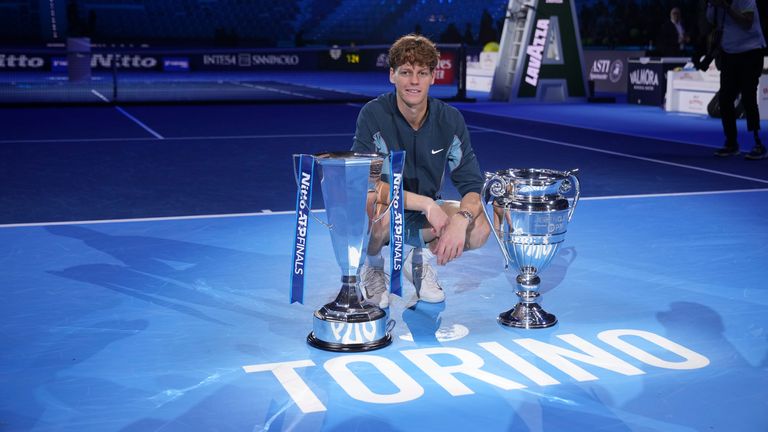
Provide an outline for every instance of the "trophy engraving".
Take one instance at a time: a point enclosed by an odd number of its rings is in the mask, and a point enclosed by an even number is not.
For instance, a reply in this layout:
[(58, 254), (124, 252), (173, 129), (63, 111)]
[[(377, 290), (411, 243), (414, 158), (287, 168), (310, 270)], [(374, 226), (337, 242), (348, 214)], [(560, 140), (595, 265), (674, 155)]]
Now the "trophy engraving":
[[(504, 257), (506, 268), (513, 266), (518, 273), (516, 278), (519, 301), (514, 308), (499, 315), (498, 320), (501, 325), (519, 328), (546, 328), (557, 324), (557, 318), (543, 309), (536, 301), (539, 296), (540, 274), (556, 255), (565, 237), (567, 226), (571, 219), (580, 195), (580, 187), (576, 169), (564, 172), (546, 169), (509, 169), (486, 174), (486, 180), (481, 194), (484, 202), (483, 209)], [(570, 201), (564, 196), (573, 187), (575, 191)]]

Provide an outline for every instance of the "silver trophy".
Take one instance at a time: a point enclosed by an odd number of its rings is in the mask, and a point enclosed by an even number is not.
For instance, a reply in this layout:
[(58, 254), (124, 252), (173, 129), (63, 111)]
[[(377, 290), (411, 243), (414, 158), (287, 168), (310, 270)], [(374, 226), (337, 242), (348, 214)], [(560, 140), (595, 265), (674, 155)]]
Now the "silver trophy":
[(386, 209), (378, 216), (374, 215), (378, 206), (376, 193), (380, 188), (382, 168), (386, 155), (348, 152), (313, 154), (318, 167), (328, 223), (321, 222), (329, 228), (336, 261), (341, 269), (341, 290), (334, 301), (325, 305), (314, 313), (313, 330), (307, 337), (307, 342), (312, 346), (323, 350), (356, 352), (373, 350), (387, 346), (392, 342), (390, 333), (392, 322), (387, 323), (387, 313), (376, 305), (364, 301), (359, 284), (359, 270), (364, 261), (373, 224), (386, 214)]
[[(541, 295), (538, 291), (540, 282), (539, 273), (546, 268), (557, 253), (564, 239), (568, 222), (572, 217), (580, 195), (580, 187), (576, 169), (564, 172), (546, 169), (508, 169), (486, 174), (486, 179), (481, 195), (484, 201), (483, 209), (505, 259), (505, 269), (514, 266), (518, 273), (516, 280), (518, 288), (516, 293), (520, 300), (514, 308), (499, 315), (498, 320), (501, 325), (519, 328), (545, 328), (557, 324), (557, 318), (543, 309), (535, 300)], [(572, 188), (576, 188), (571, 199), (564, 197)]]

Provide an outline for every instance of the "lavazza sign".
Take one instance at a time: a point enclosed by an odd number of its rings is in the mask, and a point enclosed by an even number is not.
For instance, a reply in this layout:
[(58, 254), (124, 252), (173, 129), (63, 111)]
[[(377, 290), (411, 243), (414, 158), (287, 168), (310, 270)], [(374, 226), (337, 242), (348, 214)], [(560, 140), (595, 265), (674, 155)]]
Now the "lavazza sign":
[[(458, 378), (467, 376), (486, 383), (505, 391), (513, 391), (526, 388), (532, 383), (539, 386), (559, 385), (561, 381), (536, 366), (511, 349), (510, 345), (493, 341), (477, 343), (479, 350), (445, 346), (400, 350), (400, 354), (451, 395), (455, 397), (475, 394), (474, 390)], [(371, 404), (391, 404), (406, 403), (421, 398), (425, 393), (424, 387), (393, 360), (387, 357), (371, 354), (342, 354), (327, 360), (322, 367), (352, 399)], [(573, 380), (581, 382), (600, 379), (578, 365), (574, 361), (586, 364), (625, 376), (643, 375), (646, 371), (600, 347), (574, 334), (563, 334), (556, 337), (577, 350), (528, 338), (513, 339), (515, 349), (523, 349), (555, 367)], [(666, 338), (648, 331), (627, 329), (601, 331), (597, 336), (600, 341), (649, 368), (680, 371), (704, 368), (711, 363), (707, 357)], [(271, 373), (301, 411), (307, 413), (328, 411), (326, 407), (297, 370), (318, 366), (310, 359), (297, 360), (242, 366), (246, 373)], [(377, 393), (355, 374), (355, 364), (373, 367), (398, 390), (390, 393)], [(509, 369), (510, 374), (522, 375), (528, 380), (521, 382), (483, 369), (485, 362), (483, 356), (491, 356), (502, 361)], [(645, 347), (655, 346), (665, 352), (662, 359), (637, 345)], [(449, 366), (443, 366), (435, 360), (436, 355), (442, 358), (449, 356), (455, 358)]]

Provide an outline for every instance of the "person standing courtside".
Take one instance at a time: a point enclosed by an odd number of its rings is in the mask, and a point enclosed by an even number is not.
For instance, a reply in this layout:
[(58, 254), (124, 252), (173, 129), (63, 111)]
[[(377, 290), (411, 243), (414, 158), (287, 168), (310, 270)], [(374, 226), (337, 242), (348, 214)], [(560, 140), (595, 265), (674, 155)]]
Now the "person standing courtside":
[(686, 45), (690, 40), (689, 36), (684, 27), (682, 22), (681, 11), (680, 7), (673, 7), (670, 11), (670, 20), (663, 23), (659, 32), (659, 37), (657, 43), (660, 55), (674, 57), (684, 55)]
[[(480, 194), (484, 182), (463, 116), (457, 109), (440, 100), (429, 97), (429, 89), (434, 82), (439, 53), (432, 41), (422, 35), (410, 34), (399, 38), (389, 49), (389, 78), (395, 90), (382, 95), (366, 104), (359, 112), (352, 150), (359, 152), (377, 152), (386, 154), (392, 151), (406, 150), (403, 175), (405, 219), (405, 244), (413, 247), (403, 263), (403, 275), (416, 287), (419, 300), (432, 303), (443, 302), (445, 297), (433, 264), (444, 265), (461, 256), (463, 251), (483, 246), (490, 233), (490, 226), (482, 214)], [(388, 239), (389, 221), (388, 216), (374, 226), (365, 264), (361, 269), (361, 287), (365, 298), (383, 308), (388, 306), (388, 277), (383, 268), (384, 261), (381, 251)], [(446, 166), (450, 172), (451, 180), (461, 196), (461, 201), (444, 201), (439, 198)], [(387, 202), (389, 192), (383, 191), (379, 202)]]
[(752, 132), (754, 137), (754, 147), (744, 158), (754, 160), (767, 158), (766, 149), (761, 142), (758, 134), (760, 127), (760, 116), (757, 101), (757, 91), (759, 80), (763, 67), (763, 53), (766, 45), (755, 0), (709, 0), (707, 11), (707, 19), (717, 28), (722, 28), (722, 36), (720, 40), (720, 90), (719, 94), (722, 126), (725, 136), (725, 146), (715, 152), (715, 156), (726, 157), (740, 154), (737, 138), (736, 111), (734, 105), (739, 93), (746, 113), (748, 130)]

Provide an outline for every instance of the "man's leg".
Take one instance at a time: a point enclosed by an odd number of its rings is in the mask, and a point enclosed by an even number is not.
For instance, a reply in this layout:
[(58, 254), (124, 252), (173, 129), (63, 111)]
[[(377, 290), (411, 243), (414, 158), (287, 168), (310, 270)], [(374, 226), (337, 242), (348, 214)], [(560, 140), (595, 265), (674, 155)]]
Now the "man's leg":
[[(438, 303), (444, 301), (445, 295), (437, 277), (434, 249), (437, 243), (437, 239), (422, 214), (411, 218), (410, 222), (411, 228), (406, 231), (406, 242), (414, 247), (408, 255), (404, 263), (403, 275), (414, 285), (421, 300), (432, 303)], [(486, 241), (490, 233), (490, 227), (484, 215), (477, 214), (467, 228), (467, 234), (464, 247), (464, 251), (481, 247)], [(451, 219), (460, 209), (458, 201), (443, 201), (438, 203), (443, 210)]]
[[(382, 204), (375, 192), (371, 191), (369, 197), (368, 208), (370, 212), (368, 216), (371, 224), (371, 233), (366, 251), (365, 261), (360, 270), (360, 285), (363, 296), (368, 301), (377, 305), (382, 308), (389, 307), (388, 289), (389, 285), (389, 277), (384, 269), (384, 258), (382, 254), (383, 247), (389, 242), (390, 224), (389, 214), (386, 210), (386, 205)], [(374, 221), (384, 213), (380, 220)]]
[(762, 52), (755, 50), (744, 54), (743, 65), (740, 61), (740, 70), (744, 70), (740, 79), (741, 87), (742, 102), (745, 109), (748, 131), (753, 132), (754, 140), (754, 148), (744, 157), (747, 159), (763, 159), (766, 155), (766, 150), (761, 141), (758, 134), (760, 127), (760, 117), (759, 108), (756, 95), (762, 70), (763, 59)]
[(739, 76), (737, 66), (734, 62), (734, 55), (729, 54), (722, 52), (719, 98), (721, 121), (725, 137), (725, 143), (723, 148), (717, 150), (714, 155), (722, 157), (735, 155), (739, 153), (739, 146), (737, 140), (736, 117), (734, 104), (739, 91)]

